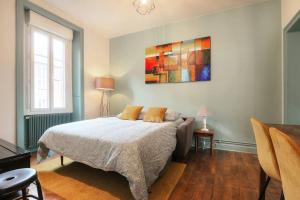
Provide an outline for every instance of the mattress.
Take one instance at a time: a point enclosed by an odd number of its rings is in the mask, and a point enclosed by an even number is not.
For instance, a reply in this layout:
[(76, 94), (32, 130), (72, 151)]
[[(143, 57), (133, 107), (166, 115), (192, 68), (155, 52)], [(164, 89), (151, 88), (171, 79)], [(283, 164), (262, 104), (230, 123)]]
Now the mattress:
[(114, 171), (119, 173), (127, 178), (132, 193), (135, 199), (148, 199), (148, 189), (158, 177), (175, 148), (176, 144), (176, 122), (168, 122), (158, 123), (144, 122), (141, 120), (134, 121), (124, 120), (115, 117), (101, 118), (76, 122), (55, 126), (47, 130), (39, 140), (39, 145), (38, 156), (39, 160), (45, 159), (48, 155), (49, 149), (59, 154), (70, 158), (74, 160), (88, 165), (92, 167), (101, 169), (107, 171)]

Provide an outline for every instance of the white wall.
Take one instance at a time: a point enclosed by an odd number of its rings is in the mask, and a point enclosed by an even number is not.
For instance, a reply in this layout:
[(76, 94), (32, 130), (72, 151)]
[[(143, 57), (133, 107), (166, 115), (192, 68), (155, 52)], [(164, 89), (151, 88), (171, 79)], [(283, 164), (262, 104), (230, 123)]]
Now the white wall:
[(283, 29), (286, 26), (299, 10), (300, 8), (300, 0), (281, 0), (282, 18), (282, 23)]
[[(280, 122), (282, 117), (281, 108), (282, 103), (281, 98), (282, 94), (281, 85), (281, 29), (280, 0), (272, 0), (266, 2), (224, 12), (205, 16), (144, 31), (114, 38), (110, 40), (110, 72), (116, 79), (116, 88), (111, 99), (112, 113), (121, 112), (126, 104), (137, 104), (147, 106), (164, 106), (181, 112), (189, 116), (196, 116), (197, 111), (202, 105), (206, 105), (212, 114), (208, 122), (217, 132), (216, 139), (244, 143), (254, 143), (254, 139), (250, 124), (250, 117), (254, 116), (266, 122)], [(145, 70), (144, 66), (145, 48), (155, 45), (171, 42), (192, 39), (211, 35), (212, 46), (211, 50), (212, 80), (208, 82), (204, 82), (156, 84), (145, 84)]]
[(0, 42), (1, 46), (0, 51), (0, 137), (12, 142), (15, 142), (16, 138), (16, 131), (15, 120), (16, 116), (15, 99), (15, 36), (15, 0), (0, 0), (0, 25), (1, 29), (0, 34)]
[[(1, 96), (0, 101), (0, 137), (11, 142), (15, 143), (16, 139), (16, 123), (15, 114), (16, 110), (15, 105), (15, 29), (15, 18), (16, 0), (0, 0), (0, 25), (1, 29), (0, 34), (0, 42), (1, 46), (0, 51), (0, 78), (1, 82), (6, 84), (0, 84), (0, 92)], [(103, 75), (107, 75), (109, 71), (109, 40), (100, 34), (71, 16), (66, 15), (64, 11), (58, 9), (52, 6), (45, 1), (41, 0), (30, 0), (34, 3), (84, 28), (84, 75), (85, 81), (84, 80), (85, 95), (85, 118), (93, 118), (98, 116), (100, 96), (98, 91), (94, 90), (94, 86), (93, 84), (95, 76)]]
[(109, 40), (100, 36), (96, 34), (90, 29), (85, 29), (85, 46), (84, 44), (85, 52), (85, 74), (84, 79), (85, 87), (85, 115), (87, 119), (99, 117), (100, 109), (100, 101), (101, 95), (100, 91), (94, 89), (94, 80), (96, 76), (104, 76), (109, 74)]

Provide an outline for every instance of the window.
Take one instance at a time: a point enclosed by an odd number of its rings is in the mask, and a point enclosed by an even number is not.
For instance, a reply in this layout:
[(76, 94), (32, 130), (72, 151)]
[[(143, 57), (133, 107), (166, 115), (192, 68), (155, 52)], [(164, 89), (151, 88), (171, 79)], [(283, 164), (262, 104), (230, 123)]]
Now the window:
[(71, 40), (70, 40), (31, 24), (27, 28), (27, 36), (28, 40), (27, 45), (27, 61), (25, 83), (26, 90), (25, 114), (29, 115), (32, 114), (66, 113), (72, 112), (72, 81), (71, 52)]
[(65, 100), (65, 63), (65, 49), (66, 49), (64, 41), (57, 38), (53, 38), (52, 42), (53, 46), (52, 51), (53, 49), (53, 97), (55, 97), (53, 100), (53, 107), (56, 108), (64, 108), (66, 107)]
[(49, 36), (40, 32), (36, 31), (32, 31), (32, 58), (33, 56), (32, 63), (32, 80), (33, 89), (32, 93), (33, 97), (33, 109), (49, 109), (49, 68), (50, 64), (49, 53)]

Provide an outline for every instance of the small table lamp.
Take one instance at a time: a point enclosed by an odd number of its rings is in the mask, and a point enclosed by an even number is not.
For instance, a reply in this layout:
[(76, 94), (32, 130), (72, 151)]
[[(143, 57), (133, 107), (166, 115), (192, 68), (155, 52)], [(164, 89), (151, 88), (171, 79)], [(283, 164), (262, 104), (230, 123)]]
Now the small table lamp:
[(107, 92), (111, 91), (115, 89), (115, 86), (114, 79), (106, 77), (97, 77), (95, 80), (95, 88), (102, 91), (101, 101), (100, 108), (100, 115), (101, 117), (105, 117), (109, 116), (109, 108), (110, 110), (109, 100)]
[(202, 131), (206, 131), (208, 132), (209, 130), (206, 125), (207, 123), (207, 118), (209, 115), (209, 113), (206, 107), (201, 107), (200, 110), (199, 110), (197, 115), (201, 118), (203, 123), (203, 127), (201, 129)]

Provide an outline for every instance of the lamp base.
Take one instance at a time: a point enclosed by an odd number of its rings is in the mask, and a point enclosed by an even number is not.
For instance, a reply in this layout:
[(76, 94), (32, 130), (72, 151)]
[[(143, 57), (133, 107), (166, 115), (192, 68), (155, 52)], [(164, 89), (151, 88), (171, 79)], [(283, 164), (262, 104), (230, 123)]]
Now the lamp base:
[(208, 132), (209, 132), (209, 129), (205, 128), (202, 128), (201, 131)]
[(109, 117), (110, 113), (109, 112), (110, 105), (109, 104), (109, 91), (102, 90), (101, 100), (100, 107), (100, 117)]

